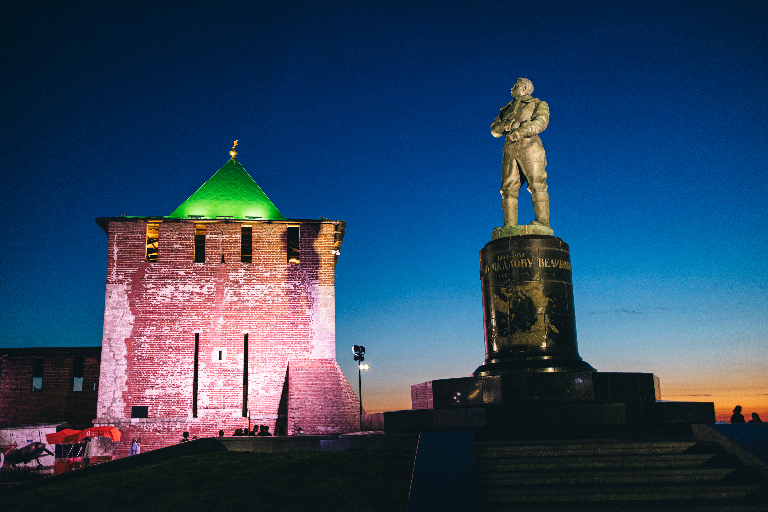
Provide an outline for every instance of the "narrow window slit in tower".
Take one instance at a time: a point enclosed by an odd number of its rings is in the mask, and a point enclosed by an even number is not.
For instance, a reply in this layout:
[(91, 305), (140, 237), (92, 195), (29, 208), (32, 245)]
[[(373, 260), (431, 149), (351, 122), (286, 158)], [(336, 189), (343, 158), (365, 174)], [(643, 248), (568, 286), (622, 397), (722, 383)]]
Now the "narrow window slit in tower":
[(296, 264), (300, 263), (300, 226), (289, 226), (287, 229), (287, 262)]
[(33, 358), (32, 381), (32, 391), (41, 391), (42, 389), (43, 372), (44, 360), (41, 358)]
[(248, 414), (247, 406), (248, 384), (248, 333), (244, 333), (244, 341), (243, 364), (243, 390), (242, 413), (242, 417), (246, 417)]
[(206, 228), (205, 224), (195, 224), (195, 240), (194, 263), (205, 263), (205, 250)]
[(156, 262), (158, 254), (159, 227), (159, 223), (147, 223), (146, 238), (146, 262)]
[(246, 263), (252, 263), (252, 226), (246, 225), (241, 227), (241, 262)]
[(73, 361), (73, 391), (78, 392), (83, 390), (84, 359), (84, 356), (74, 356)]
[(192, 409), (192, 414), (193, 418), (197, 418), (197, 406), (198, 384), (199, 341), (199, 333), (195, 333), (194, 352), (193, 375), (193, 386)]

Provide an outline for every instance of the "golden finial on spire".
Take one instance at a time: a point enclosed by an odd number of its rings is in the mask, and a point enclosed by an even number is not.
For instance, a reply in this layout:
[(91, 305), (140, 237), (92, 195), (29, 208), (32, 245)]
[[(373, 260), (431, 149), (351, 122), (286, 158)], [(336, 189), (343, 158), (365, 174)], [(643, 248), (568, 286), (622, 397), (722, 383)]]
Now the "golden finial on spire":
[(238, 142), (238, 140), (236, 140), (235, 139), (234, 144), (229, 154), (230, 154), (231, 158), (234, 160), (237, 154), (237, 152), (235, 148), (237, 146)]

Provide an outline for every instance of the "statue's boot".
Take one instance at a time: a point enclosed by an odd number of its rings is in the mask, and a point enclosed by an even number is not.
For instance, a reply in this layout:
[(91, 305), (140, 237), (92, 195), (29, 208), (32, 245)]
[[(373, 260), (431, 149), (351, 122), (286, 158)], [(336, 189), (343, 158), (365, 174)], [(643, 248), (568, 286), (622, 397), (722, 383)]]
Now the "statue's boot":
[(532, 192), (532, 199), (534, 210), (535, 220), (529, 224), (533, 225), (538, 225), (548, 227), (550, 227), (549, 216), (549, 197), (547, 192)]
[(518, 202), (517, 198), (502, 198), (502, 204), (503, 212), (504, 226), (513, 226), (517, 225), (518, 215)]

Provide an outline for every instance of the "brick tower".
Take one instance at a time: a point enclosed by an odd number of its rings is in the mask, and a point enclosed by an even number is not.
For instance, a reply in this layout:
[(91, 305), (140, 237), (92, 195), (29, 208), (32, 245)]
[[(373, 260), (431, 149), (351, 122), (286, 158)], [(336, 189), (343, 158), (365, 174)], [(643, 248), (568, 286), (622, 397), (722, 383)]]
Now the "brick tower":
[(98, 218), (97, 223), (109, 235), (104, 327), (96, 425), (118, 426), (125, 442), (117, 443), (115, 455), (126, 455), (132, 438), (141, 437), (144, 451), (176, 443), (185, 430), (192, 436), (216, 436), (221, 428), (229, 436), (237, 428), (267, 424), (273, 433), (294, 435), (299, 427), (309, 435), (359, 431), (358, 401), (335, 359), (335, 306), (334, 273), (345, 230), (345, 221), (286, 219), (235, 158), (230, 160), (172, 214), (165, 217), (136, 217)]

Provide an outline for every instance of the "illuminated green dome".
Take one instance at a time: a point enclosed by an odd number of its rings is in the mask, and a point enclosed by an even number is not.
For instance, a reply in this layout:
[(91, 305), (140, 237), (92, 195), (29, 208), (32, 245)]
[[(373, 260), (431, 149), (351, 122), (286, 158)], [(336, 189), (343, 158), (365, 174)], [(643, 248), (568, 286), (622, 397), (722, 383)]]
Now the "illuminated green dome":
[(209, 179), (191, 196), (167, 217), (172, 218), (206, 218), (229, 217), (236, 219), (257, 218), (271, 220), (286, 219), (284, 217), (244, 168), (234, 158), (231, 159)]

